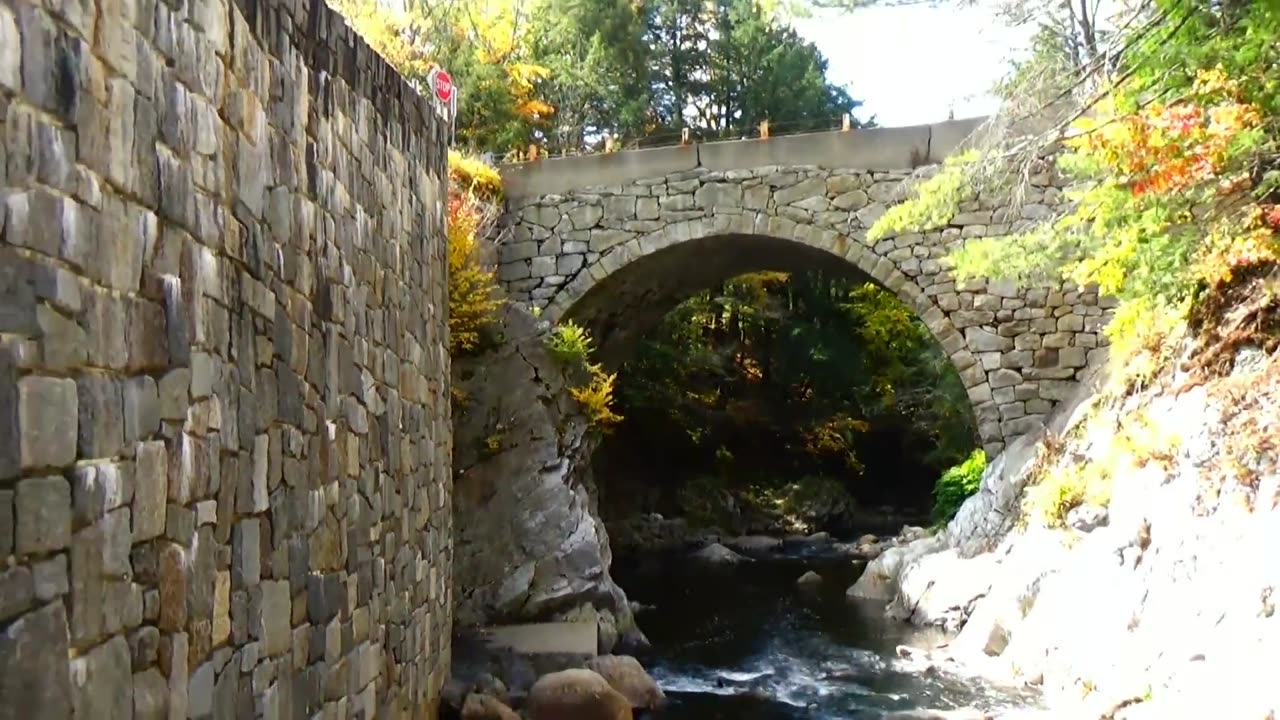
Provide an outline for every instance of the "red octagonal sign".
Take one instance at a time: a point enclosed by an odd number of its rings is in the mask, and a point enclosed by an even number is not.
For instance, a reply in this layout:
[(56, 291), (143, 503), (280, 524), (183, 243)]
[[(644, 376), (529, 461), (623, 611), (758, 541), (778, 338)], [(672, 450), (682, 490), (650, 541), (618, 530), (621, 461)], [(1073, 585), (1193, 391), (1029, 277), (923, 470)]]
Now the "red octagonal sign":
[(447, 103), (452, 99), (454, 92), (454, 86), (450, 75), (444, 69), (437, 69), (434, 75), (433, 82), (434, 92), (440, 101)]

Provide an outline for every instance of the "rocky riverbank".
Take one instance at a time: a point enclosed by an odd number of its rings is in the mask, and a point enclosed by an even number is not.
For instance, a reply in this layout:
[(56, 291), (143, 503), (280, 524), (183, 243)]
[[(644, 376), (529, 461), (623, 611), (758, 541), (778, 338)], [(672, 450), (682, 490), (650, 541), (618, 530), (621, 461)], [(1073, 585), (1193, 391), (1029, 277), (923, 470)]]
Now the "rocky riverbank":
[(1198, 349), (1188, 343), (1183, 365), (1139, 392), (1112, 391), (1102, 372), (1053, 418), (1045, 434), (1016, 443), (986, 471), (980, 493), (969, 500), (943, 536), (918, 540), (875, 559), (851, 592), (884, 600), (891, 618), (959, 631), (954, 642), (914, 654), (926, 665), (941, 664), (1040, 687), (1059, 718), (1273, 718), (1280, 710), (1280, 689), (1273, 680), (1280, 654), (1280, 621), (1274, 612), (1280, 575), (1280, 478), (1276, 449), (1280, 439), (1280, 356), (1249, 345), (1237, 349), (1213, 375), (1194, 371)]

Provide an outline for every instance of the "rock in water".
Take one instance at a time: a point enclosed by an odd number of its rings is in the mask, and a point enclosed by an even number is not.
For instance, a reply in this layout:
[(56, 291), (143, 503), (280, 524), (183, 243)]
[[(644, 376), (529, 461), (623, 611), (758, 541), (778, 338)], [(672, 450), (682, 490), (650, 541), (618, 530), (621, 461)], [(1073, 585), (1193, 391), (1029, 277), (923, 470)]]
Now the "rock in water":
[(746, 554), (762, 554), (774, 552), (781, 550), (783, 542), (780, 538), (758, 535), (748, 535), (724, 540), (726, 546), (739, 553)]
[(589, 669), (569, 669), (542, 676), (530, 689), (527, 704), (530, 720), (633, 720), (631, 704), (622, 694), (613, 689), (601, 675)]
[(814, 571), (808, 571), (801, 576), (797, 581), (797, 586), (804, 590), (811, 590), (816, 589), (822, 584), (823, 580), (821, 576)]
[(467, 697), (462, 709), (461, 716), (462, 720), (520, 720), (519, 715), (499, 700), (489, 695), (482, 693), (472, 693)]
[(888, 549), (869, 564), (854, 585), (847, 590), (846, 596), (852, 599), (866, 599), (891, 600), (898, 591), (899, 574), (904, 567), (916, 559), (937, 551), (945, 547), (944, 539), (937, 537), (926, 537), (914, 541), (904, 547), (900, 546)]
[(627, 698), (633, 708), (658, 709), (666, 705), (666, 696), (658, 685), (634, 657), (623, 655), (603, 655), (592, 659), (587, 663), (587, 667), (601, 676), (616, 690)]
[(751, 559), (738, 554), (724, 546), (717, 543), (713, 543), (695, 553), (691, 556), (697, 562), (715, 566), (722, 566), (733, 565), (745, 562), (751, 562)]

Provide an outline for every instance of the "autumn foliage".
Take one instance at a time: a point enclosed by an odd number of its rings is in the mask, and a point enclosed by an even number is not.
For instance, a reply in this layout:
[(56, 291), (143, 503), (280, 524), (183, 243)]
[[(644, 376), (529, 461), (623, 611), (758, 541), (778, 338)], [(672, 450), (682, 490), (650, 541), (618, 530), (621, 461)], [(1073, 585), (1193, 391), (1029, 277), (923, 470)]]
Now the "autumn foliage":
[[(503, 304), (494, 269), (486, 260), (483, 245), (483, 233), (488, 223), (496, 213), (496, 208), (477, 196), (470, 188), (451, 181), (448, 208), (449, 319), (451, 354), (455, 355), (478, 349), (485, 330), (495, 322), (497, 311)], [(451, 170), (455, 166), (451, 154)], [(472, 159), (469, 164), (479, 163)]]

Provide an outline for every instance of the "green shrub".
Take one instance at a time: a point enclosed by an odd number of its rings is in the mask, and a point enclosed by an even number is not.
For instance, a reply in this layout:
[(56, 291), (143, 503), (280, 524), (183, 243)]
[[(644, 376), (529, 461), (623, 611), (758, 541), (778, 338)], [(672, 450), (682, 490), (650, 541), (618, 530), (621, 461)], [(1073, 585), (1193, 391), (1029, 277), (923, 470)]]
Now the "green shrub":
[(586, 364), (593, 350), (591, 337), (584, 328), (569, 320), (556, 326), (546, 341), (546, 346), (549, 352), (560, 361), (566, 363), (582, 362)]
[(964, 461), (950, 468), (943, 473), (935, 485), (934, 492), (934, 505), (932, 515), (934, 521), (940, 524), (948, 522), (957, 512), (965, 500), (978, 491), (987, 463), (985, 451), (978, 447)]

